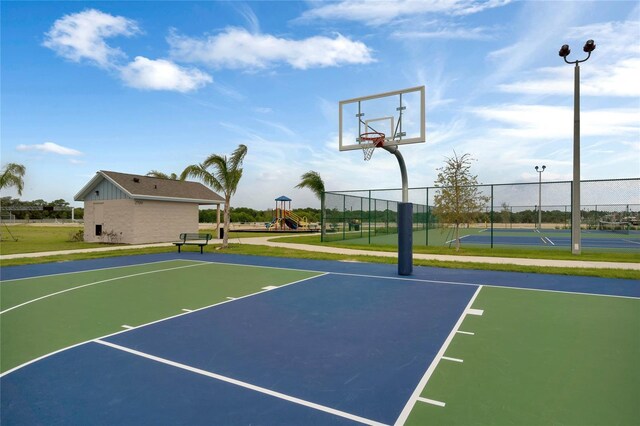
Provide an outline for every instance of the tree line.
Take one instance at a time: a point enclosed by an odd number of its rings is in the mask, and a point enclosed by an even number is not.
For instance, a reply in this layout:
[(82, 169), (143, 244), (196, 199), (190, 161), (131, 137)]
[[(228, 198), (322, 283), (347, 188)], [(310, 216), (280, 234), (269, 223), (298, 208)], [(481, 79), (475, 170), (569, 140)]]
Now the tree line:
[[(275, 217), (275, 213), (273, 209), (257, 210), (246, 207), (238, 207), (236, 208), (230, 208), (230, 221), (234, 223), (254, 223), (269, 222)], [(306, 218), (310, 222), (320, 222), (321, 213), (320, 209), (308, 208), (296, 209), (292, 209), (293, 213), (301, 217)], [(199, 216), (199, 221), (202, 223), (216, 223), (216, 209), (205, 209), (200, 211)]]
[[(69, 202), (62, 199), (58, 199), (50, 202), (40, 199), (29, 201), (24, 201), (17, 198), (8, 196), (0, 198), (0, 207), (4, 220), (9, 213), (18, 220), (66, 219), (71, 219), (72, 215), (72, 209)], [(73, 215), (75, 219), (83, 219), (84, 208), (74, 208)]]

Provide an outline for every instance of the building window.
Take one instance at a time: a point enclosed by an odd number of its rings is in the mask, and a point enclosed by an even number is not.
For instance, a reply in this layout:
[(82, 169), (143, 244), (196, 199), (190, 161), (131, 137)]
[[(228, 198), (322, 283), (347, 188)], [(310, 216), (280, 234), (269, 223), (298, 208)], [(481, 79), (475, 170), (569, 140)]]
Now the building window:
[(101, 224), (97, 224), (96, 226), (95, 224), (95, 235), (97, 236), (101, 236), (102, 234), (102, 226)]

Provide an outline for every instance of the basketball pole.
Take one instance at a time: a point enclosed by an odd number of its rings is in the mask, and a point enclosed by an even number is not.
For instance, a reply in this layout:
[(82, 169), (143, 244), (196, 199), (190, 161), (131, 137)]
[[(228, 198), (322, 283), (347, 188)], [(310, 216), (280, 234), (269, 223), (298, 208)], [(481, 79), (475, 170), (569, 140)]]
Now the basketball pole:
[(411, 275), (413, 266), (412, 261), (413, 223), (412, 224), (413, 214), (413, 205), (409, 202), (408, 191), (408, 182), (406, 166), (403, 158), (397, 146), (382, 146), (382, 148), (396, 157), (401, 171), (402, 187), (402, 202), (398, 204), (398, 216), (397, 220), (398, 230), (398, 275)]

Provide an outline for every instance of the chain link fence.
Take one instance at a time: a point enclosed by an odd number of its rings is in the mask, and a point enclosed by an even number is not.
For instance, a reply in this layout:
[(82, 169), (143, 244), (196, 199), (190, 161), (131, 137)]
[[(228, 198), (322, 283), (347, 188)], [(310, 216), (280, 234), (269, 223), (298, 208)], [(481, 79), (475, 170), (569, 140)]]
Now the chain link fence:
[[(482, 210), (469, 215), (474, 219), (460, 225), (458, 230), (461, 243), (468, 245), (487, 246), (526, 246), (569, 247), (571, 220), (571, 181), (477, 185), (478, 194), (486, 201)], [(583, 248), (640, 250), (640, 178), (624, 179), (594, 180), (581, 181), (581, 227), (584, 241)], [(401, 189), (372, 189), (355, 191), (325, 192), (323, 202), (323, 241), (345, 241), (352, 244), (397, 245), (397, 205), (401, 200)], [(409, 188), (409, 201), (413, 203), (414, 246), (434, 246), (451, 245), (455, 238), (455, 226), (441, 219), (433, 199), (441, 189), (436, 187)], [(620, 240), (612, 243), (611, 239)]]

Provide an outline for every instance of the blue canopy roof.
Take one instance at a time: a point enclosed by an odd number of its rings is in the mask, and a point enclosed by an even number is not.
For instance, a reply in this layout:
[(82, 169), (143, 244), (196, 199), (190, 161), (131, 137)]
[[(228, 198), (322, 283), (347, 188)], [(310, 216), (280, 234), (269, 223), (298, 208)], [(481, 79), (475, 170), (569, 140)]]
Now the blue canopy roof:
[(275, 201), (292, 201), (291, 199), (283, 195), (275, 199)]

